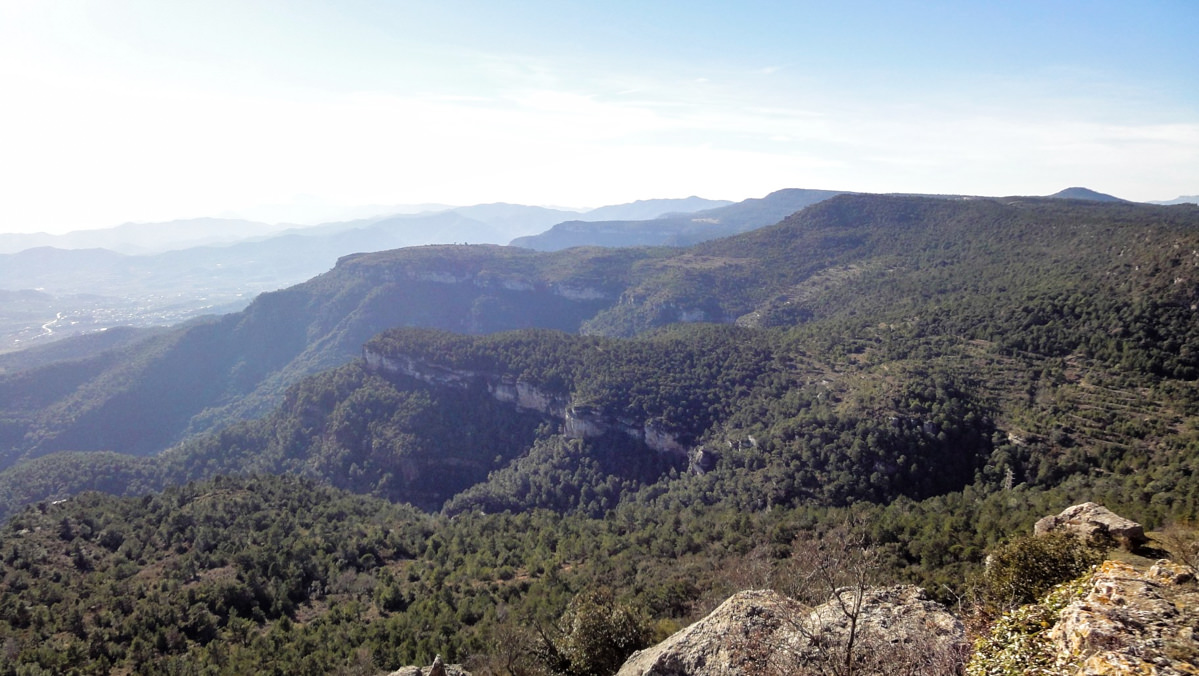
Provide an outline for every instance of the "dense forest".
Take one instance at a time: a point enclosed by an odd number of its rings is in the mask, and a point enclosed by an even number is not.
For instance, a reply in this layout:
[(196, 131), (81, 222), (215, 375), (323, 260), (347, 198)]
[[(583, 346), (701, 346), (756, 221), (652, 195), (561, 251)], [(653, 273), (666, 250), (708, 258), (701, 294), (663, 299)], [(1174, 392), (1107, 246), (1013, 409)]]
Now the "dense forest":
[[(987, 552), (1070, 503), (1094, 500), (1154, 528), (1199, 515), (1199, 208), (1034, 199), (970, 200), (844, 195), (807, 208), (777, 225), (686, 249), (579, 249), (549, 254), (493, 247), (428, 247), (352, 257), (308, 284), (266, 296), (241, 313), (0, 374), (0, 431), (9, 468), (1, 472), (0, 639), (9, 673), (104, 673), (137, 665), (138, 673), (372, 673), (445, 655), (499, 675), (550, 663), (567, 619), (585, 611), (621, 617), (641, 640), (661, 638), (741, 588), (784, 584), (793, 547), (848, 523), (882, 553), (880, 577), (920, 584), (940, 600), (957, 603), (970, 595)], [(140, 425), (154, 430), (131, 448), (119, 443)]]

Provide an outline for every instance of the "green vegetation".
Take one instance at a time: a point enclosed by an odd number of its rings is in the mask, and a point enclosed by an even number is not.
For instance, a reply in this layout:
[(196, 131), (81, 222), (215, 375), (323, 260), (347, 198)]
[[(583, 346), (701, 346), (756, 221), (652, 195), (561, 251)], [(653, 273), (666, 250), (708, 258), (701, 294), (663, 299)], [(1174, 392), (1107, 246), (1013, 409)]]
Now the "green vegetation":
[(53, 672), (101, 672), (136, 665), (138, 673), (170, 673), (186, 664), (215, 673), (328, 673), (358, 663), (365, 655), (375, 671), (431, 661), (433, 655), (492, 664), (505, 654), (526, 667), (547, 662), (546, 643), (531, 627), (541, 626), (557, 650), (601, 655), (609, 643), (591, 644), (592, 633), (570, 639), (573, 616), (583, 607), (594, 625), (637, 638), (651, 626), (657, 639), (709, 610), (733, 592), (785, 578), (794, 551), (851, 521), (878, 555), (880, 581), (908, 580), (935, 592), (966, 593), (965, 582), (995, 538), (1031, 527), (1030, 519), (1095, 491), (1091, 485), (1038, 493), (1024, 489), (983, 493), (973, 489), (916, 502), (902, 498), (888, 505), (857, 504), (851, 508), (800, 507), (749, 512), (726, 504), (704, 504), (703, 477), (685, 476), (642, 489), (597, 520), (581, 512), (563, 514), (537, 509), (518, 513), (435, 515), (288, 477), (221, 478), (173, 488), (142, 498), (119, 498), (89, 492), (57, 504), (40, 503), (12, 516), (0, 532), (0, 642), (12, 657), (8, 673), (32, 664)]
[(601, 589), (580, 594), (572, 599), (559, 623), (550, 630), (541, 629), (540, 642), (534, 649), (538, 658), (553, 674), (561, 676), (609, 676), (615, 673), (633, 652), (650, 646), (653, 636), (649, 621), (644, 611), (615, 601), (610, 591)]
[(1105, 549), (1095, 544), (1084, 542), (1071, 533), (1049, 533), (1040, 535), (1021, 537), (995, 549), (991, 554), (982, 577), (981, 592), (985, 604), (991, 609), (1007, 610), (1035, 602), (1054, 586), (1077, 578), (1104, 560)]
[[(998, 609), (1026, 601), (1091, 564), (1094, 552), (1064, 539), (1018, 539), (1040, 517), (1091, 499), (1151, 528), (1199, 514), (1199, 253), (1199, 209), (1034, 200), (942, 200), (844, 195), (808, 209), (777, 226), (684, 250), (576, 250), (547, 254), (491, 247), (432, 247), (356, 256), (303, 286), (261, 298), (249, 310), (71, 361), (51, 361), (0, 375), (0, 438), (8, 469), (0, 474), (0, 605), (1, 673), (139, 671), (326, 673), (365, 665), (380, 670), (433, 659), (481, 660), (496, 674), (543, 667), (568, 675), (608, 669), (618, 654), (694, 619), (736, 590), (775, 583), (797, 549), (847, 522), (878, 556), (879, 579), (917, 583), (947, 602), (978, 592)], [(1002, 630), (1035, 634), (1041, 615)], [(586, 436), (566, 424), (567, 414), (594, 427)], [(168, 442), (213, 427), (160, 452)]]
[(1077, 671), (1077, 665), (1056, 664), (1056, 657), (1049, 638), (1050, 632), (1058, 622), (1061, 611), (1072, 602), (1085, 595), (1090, 586), (1091, 575), (1084, 575), (1063, 583), (1042, 599), (1014, 609), (1001, 617), (977, 643), (966, 669), (967, 676), (1024, 676), (1032, 674), (1047, 676), (1063, 676)]

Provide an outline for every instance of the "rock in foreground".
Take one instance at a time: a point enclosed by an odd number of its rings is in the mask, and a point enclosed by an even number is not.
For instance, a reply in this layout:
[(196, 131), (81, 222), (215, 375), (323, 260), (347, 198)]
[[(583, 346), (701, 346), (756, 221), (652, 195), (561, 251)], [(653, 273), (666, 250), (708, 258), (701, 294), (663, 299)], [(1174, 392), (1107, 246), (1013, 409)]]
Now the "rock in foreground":
[(866, 590), (858, 600), (856, 590), (839, 589), (838, 597), (812, 610), (773, 591), (747, 591), (736, 594), (702, 620), (682, 630), (656, 646), (634, 654), (623, 666), (616, 676), (724, 676), (779, 673), (791, 674), (822, 673), (831, 662), (844, 661), (850, 634), (851, 614), (856, 613), (853, 658), (861, 674), (896, 668), (927, 674), (953, 673), (962, 661), (966, 645), (963, 625), (943, 607), (926, 598), (922, 589), (906, 586)]
[(744, 649), (751, 643), (787, 643), (791, 632), (791, 622), (807, 613), (803, 605), (770, 590), (742, 591), (729, 598), (705, 618), (677, 632), (658, 645), (636, 653), (625, 662), (617, 676), (676, 676), (742, 674), (753, 673), (754, 656)]
[(1082, 656), (1082, 663), (1074, 673), (1080, 676), (1097, 676), (1103, 674), (1152, 674), (1160, 676), (1199, 674), (1199, 646), (1195, 633), (1199, 625), (1199, 592), (1193, 583), (1193, 573), (1181, 566), (1163, 560), (1145, 572), (1122, 562), (1107, 561), (1097, 570), (1086, 594), (1063, 609), (1058, 622), (1049, 635), (1056, 648), (1059, 663), (1073, 662), (1075, 656)]

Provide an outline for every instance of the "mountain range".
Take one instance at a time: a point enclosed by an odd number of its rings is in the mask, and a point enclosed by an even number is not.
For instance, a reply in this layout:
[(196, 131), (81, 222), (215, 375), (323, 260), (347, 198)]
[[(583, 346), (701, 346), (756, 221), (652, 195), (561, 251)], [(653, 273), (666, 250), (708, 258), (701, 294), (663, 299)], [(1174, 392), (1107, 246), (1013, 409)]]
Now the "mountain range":
[(1157, 201), (1151, 202), (1152, 204), (1165, 205), (1188, 204), (1199, 204), (1199, 195), (1193, 195), (1191, 196), (1181, 196), (1172, 200), (1164, 201)]
[[(669, 634), (737, 590), (803, 582), (803, 552), (868, 551), (878, 576), (922, 586), (941, 601), (965, 600), (995, 545), (1066, 505), (1095, 499), (1155, 530), (1192, 516), (1199, 497), (1194, 471), (1199, 461), (1199, 205), (1157, 206), (1068, 195), (1060, 198), (840, 194), (825, 197), (772, 224), (686, 246), (578, 247), (555, 251), (482, 244), (430, 245), (342, 256), (331, 269), (295, 286), (258, 295), (243, 310), (155, 330), (110, 330), (0, 357), (0, 624), (12, 662), (48, 670), (138, 668), (166, 673), (204, 665), (214, 671), (298, 670), (370, 673), (402, 664), (489, 657), (494, 673), (507, 673), (566, 641), (571, 626), (635, 626), (640, 640)], [(22, 291), (5, 299), (36, 305), (45, 294)]]
[[(687, 248), (574, 249), (554, 253), (485, 245), (427, 246), (343, 257), (333, 270), (287, 290), (261, 294), (242, 312), (200, 320), (110, 351), (76, 350), (73, 360), (14, 370), (1, 376), (3, 467), (52, 452), (115, 450), (136, 455), (153, 454), (189, 436), (269, 412), (289, 386), (305, 376), (348, 362), (372, 336), (387, 328), (411, 325), (478, 335), (532, 327), (598, 336), (633, 337), (679, 322), (730, 324), (761, 330), (867, 318), (876, 325), (927, 326), (936, 332), (994, 341), (997, 335), (1018, 350), (1049, 340), (1054, 356), (1085, 349), (1115, 359), (1132, 345), (1146, 372), (1187, 377), (1197, 369), (1193, 352), (1137, 336), (1169, 334), (1186, 346), (1194, 332), (1188, 308), (1198, 300), (1190, 258), (1195, 209), (1024, 198), (963, 200), (895, 196), (845, 195), (815, 204), (772, 227)], [(1085, 328), (1069, 325), (1047, 330), (1035, 317), (1061, 315), (1063, 300), (1083, 294), (1097, 297), (1087, 302), (1110, 337), (1099, 343)]]
[[(14, 253), (0, 253), (0, 289), (23, 290), (38, 289), (51, 297), (32, 316), (22, 308), (0, 308), (0, 352), (119, 325), (150, 326), (170, 325), (200, 316), (242, 309), (256, 294), (290, 286), (328, 270), (343, 255), (417, 245), (459, 242), (504, 244), (516, 236), (539, 232), (567, 218), (589, 218), (588, 214), (511, 204), (486, 204), (415, 214), (402, 214), (299, 228), (219, 219), (200, 219), (159, 224), (130, 224), (106, 230), (76, 232), (65, 235), (0, 235), (0, 250), (15, 249)], [(594, 210), (598, 217), (639, 217), (726, 204), (694, 197), (678, 200), (650, 200)]]
[(579, 219), (560, 223), (544, 233), (512, 239), (511, 245), (545, 251), (553, 251), (578, 246), (605, 246), (609, 247), (662, 245), (671, 246), (684, 246), (715, 238), (736, 234), (774, 223), (803, 208), (842, 193), (822, 190), (786, 189), (772, 193), (761, 199), (749, 199), (739, 203), (694, 211), (684, 214), (670, 213), (650, 219), (638, 218), (617, 219), (614, 211), (604, 211), (605, 220)]
[[(730, 205), (729, 201), (709, 200), (693, 196), (680, 199), (654, 199), (577, 211), (501, 203), (456, 207), (438, 205), (374, 207), (378, 215), (306, 226), (283, 223), (272, 224), (242, 219), (218, 218), (196, 218), (157, 223), (127, 223), (116, 227), (75, 231), (57, 235), (44, 233), (18, 234), (10, 233), (0, 234), (0, 253), (14, 253), (40, 247), (63, 249), (104, 249), (128, 255), (144, 255), (189, 248), (224, 245), (266, 238), (275, 235), (321, 235), (367, 227), (383, 222), (419, 224), (414, 230), (420, 230), (427, 218), (444, 219), (446, 214), (456, 214), (472, 221), (483, 237), (474, 237), (480, 243), (503, 244), (516, 237), (535, 233), (565, 220), (599, 221), (616, 219), (631, 220), (648, 220), (672, 213), (686, 213)], [(442, 238), (431, 242), (414, 241), (410, 244), (445, 243), (453, 240)]]
[[(734, 204), (692, 197), (678, 200), (651, 200), (599, 208), (585, 213), (499, 203), (291, 228), (234, 220), (198, 219), (161, 224), (131, 224), (107, 230), (61, 234), (0, 236), (0, 244), (16, 248), (36, 243), (54, 243), (0, 255), (0, 289), (37, 290), (47, 295), (43, 301), (0, 307), (0, 353), (116, 326), (166, 326), (202, 316), (240, 310), (257, 294), (295, 284), (328, 270), (339, 256), (416, 245), (446, 243), (507, 243), (539, 250), (558, 250), (574, 246), (684, 246), (767, 226), (806, 206), (841, 193), (830, 191), (790, 189)], [(1117, 199), (1080, 188), (1071, 188), (1056, 195), (1088, 200)]]

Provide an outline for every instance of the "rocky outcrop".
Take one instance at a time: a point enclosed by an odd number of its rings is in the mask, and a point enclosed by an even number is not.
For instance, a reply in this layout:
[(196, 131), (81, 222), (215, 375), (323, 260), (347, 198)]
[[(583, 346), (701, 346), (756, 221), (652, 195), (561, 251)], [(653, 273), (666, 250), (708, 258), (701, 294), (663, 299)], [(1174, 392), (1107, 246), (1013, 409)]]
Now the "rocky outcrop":
[(794, 618), (803, 617), (807, 610), (802, 604), (769, 590), (742, 591), (727, 600), (705, 618), (681, 630), (657, 645), (636, 653), (625, 662), (616, 676), (685, 676), (751, 674), (759, 656), (749, 647), (760, 644), (788, 645), (792, 639)]
[[(864, 590), (858, 605), (857, 590), (839, 589), (836, 598), (813, 609), (771, 591), (749, 591), (736, 594), (702, 620), (686, 628), (656, 646), (634, 654), (623, 666), (616, 676), (728, 676), (767, 672), (769, 666), (790, 674), (823, 673), (823, 667), (844, 659), (853, 633), (852, 656), (863, 674), (882, 665), (907, 673), (953, 673), (963, 661), (966, 646), (964, 626), (942, 606), (930, 600), (918, 587), (903, 586)], [(845, 608), (861, 608), (848, 613)]]
[(1083, 596), (1064, 608), (1049, 635), (1057, 654), (1057, 663), (1072, 666), (1065, 673), (1087, 676), (1115, 674), (1148, 674), (1167, 676), (1199, 674), (1199, 644), (1195, 633), (1199, 626), (1199, 592), (1189, 569), (1166, 561), (1160, 561), (1147, 570), (1139, 570), (1124, 562), (1107, 561), (1097, 570)]
[(425, 669), (415, 666), (404, 667), (391, 673), (387, 676), (471, 676), (470, 672), (467, 671), (457, 664), (447, 665), (443, 663), (440, 655), (437, 655), (429, 668)]
[(544, 391), (529, 383), (520, 380), (498, 379), (491, 379), (488, 384), (488, 388), (493, 397), (500, 401), (514, 404), (519, 408), (538, 411), (554, 417), (564, 417), (567, 406), (567, 402), (562, 398)]
[(701, 446), (689, 454), (689, 460), (688, 471), (693, 474), (702, 475), (707, 473), (715, 468), (720, 458), (720, 454)]
[(410, 377), (434, 386), (464, 389), (474, 386), (484, 387), (492, 397), (500, 401), (513, 404), (522, 409), (535, 411), (560, 421), (566, 436), (577, 438), (592, 438), (614, 432), (626, 435), (638, 440), (657, 452), (685, 457), (690, 450), (659, 423), (652, 421), (638, 422), (604, 415), (593, 408), (574, 404), (567, 397), (544, 390), (531, 383), (511, 377), (468, 370), (453, 369), (419, 360), (404, 354), (383, 354), (373, 350), (364, 348), (363, 356), (368, 368), (376, 371)]
[(1053, 532), (1067, 532), (1089, 540), (1113, 539), (1127, 549), (1133, 549), (1147, 543), (1142, 525), (1115, 514), (1101, 505), (1091, 502), (1081, 504), (1072, 506), (1058, 514), (1042, 518), (1035, 524), (1034, 531), (1037, 535)]
[[(857, 617), (857, 642), (864, 664), (893, 665), (900, 673), (919, 665), (926, 665), (930, 674), (952, 671), (951, 667), (964, 661), (967, 644), (964, 625), (942, 605), (928, 598), (924, 589), (910, 585), (865, 589), (860, 605), (861, 610)], [(847, 643), (851, 629), (851, 618), (843, 609), (857, 601), (853, 590), (838, 590), (835, 598), (813, 610), (805, 622), (812, 640), (799, 648), (803, 663), (821, 663), (828, 656), (821, 653), (830, 645), (838, 646)]]

